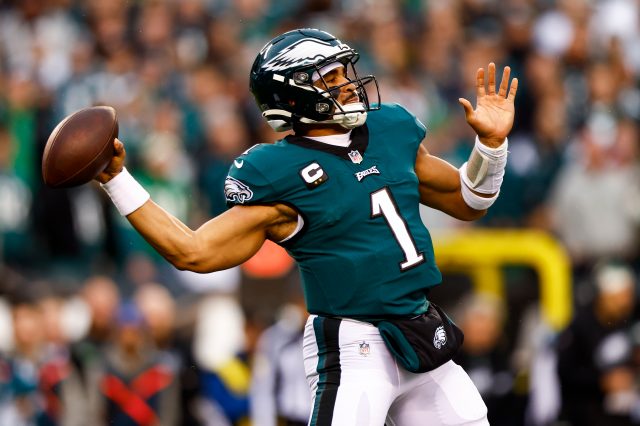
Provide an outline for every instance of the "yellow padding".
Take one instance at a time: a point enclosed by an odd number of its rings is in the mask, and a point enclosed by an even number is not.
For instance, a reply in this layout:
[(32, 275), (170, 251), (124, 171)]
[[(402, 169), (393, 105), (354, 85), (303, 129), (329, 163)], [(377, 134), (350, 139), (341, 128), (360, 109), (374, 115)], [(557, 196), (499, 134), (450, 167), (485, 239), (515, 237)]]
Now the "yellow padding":
[(508, 265), (524, 265), (532, 267), (538, 273), (541, 299), (540, 303), (544, 320), (553, 328), (558, 330), (564, 327), (572, 317), (572, 290), (570, 261), (564, 247), (550, 235), (541, 231), (531, 230), (498, 230), (477, 228), (450, 234), (434, 236), (434, 247), (437, 263), (442, 270), (467, 270), (471, 276), (476, 290), (503, 295), (503, 281), (501, 267)]

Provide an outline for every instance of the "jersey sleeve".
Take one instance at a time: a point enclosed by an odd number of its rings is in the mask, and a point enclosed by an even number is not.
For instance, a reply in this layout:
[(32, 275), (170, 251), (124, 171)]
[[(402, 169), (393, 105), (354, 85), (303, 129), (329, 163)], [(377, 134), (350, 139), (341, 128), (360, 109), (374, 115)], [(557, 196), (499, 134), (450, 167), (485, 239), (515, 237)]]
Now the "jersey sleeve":
[(253, 164), (250, 156), (242, 155), (233, 161), (225, 181), (224, 189), (227, 206), (258, 204), (276, 201), (278, 197), (270, 180)]
[(408, 111), (405, 107), (397, 103), (392, 105), (392, 107), (398, 110), (400, 118), (402, 122), (402, 126), (411, 132), (420, 143), (424, 138), (426, 136), (427, 130), (426, 126), (412, 113)]

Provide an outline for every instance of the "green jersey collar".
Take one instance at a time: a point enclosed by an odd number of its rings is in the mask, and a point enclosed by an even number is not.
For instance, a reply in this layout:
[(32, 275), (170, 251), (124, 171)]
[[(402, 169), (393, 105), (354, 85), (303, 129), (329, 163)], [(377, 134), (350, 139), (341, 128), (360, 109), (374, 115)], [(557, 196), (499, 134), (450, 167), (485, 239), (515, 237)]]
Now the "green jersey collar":
[(352, 138), (351, 144), (347, 147), (343, 147), (321, 143), (302, 136), (292, 135), (285, 137), (286, 142), (305, 148), (327, 152), (348, 160), (352, 161), (352, 158), (349, 154), (354, 151), (358, 151), (363, 156), (369, 144), (369, 131), (367, 125), (365, 124), (352, 130), (351, 134)]

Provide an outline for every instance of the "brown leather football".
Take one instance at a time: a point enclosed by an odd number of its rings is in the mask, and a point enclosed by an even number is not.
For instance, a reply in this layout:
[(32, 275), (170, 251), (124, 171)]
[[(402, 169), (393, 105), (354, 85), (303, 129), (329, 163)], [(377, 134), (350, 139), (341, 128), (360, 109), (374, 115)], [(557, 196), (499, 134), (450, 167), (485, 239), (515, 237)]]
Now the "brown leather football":
[(50, 135), (44, 150), (42, 161), (42, 174), (45, 184), (54, 188), (77, 186), (89, 182), (105, 169), (114, 153), (113, 142), (118, 135), (118, 122), (116, 112), (111, 106), (96, 106), (83, 109), (71, 114), (64, 119), (55, 127)]

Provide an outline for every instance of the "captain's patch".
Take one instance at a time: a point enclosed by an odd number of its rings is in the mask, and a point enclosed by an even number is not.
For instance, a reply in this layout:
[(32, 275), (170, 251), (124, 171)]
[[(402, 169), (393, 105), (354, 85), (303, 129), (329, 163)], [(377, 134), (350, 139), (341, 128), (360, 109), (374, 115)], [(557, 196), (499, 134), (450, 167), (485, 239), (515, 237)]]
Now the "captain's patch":
[(308, 189), (312, 190), (316, 188), (328, 180), (328, 176), (317, 162), (314, 162), (301, 169), (299, 173), (301, 177), (304, 181)]

